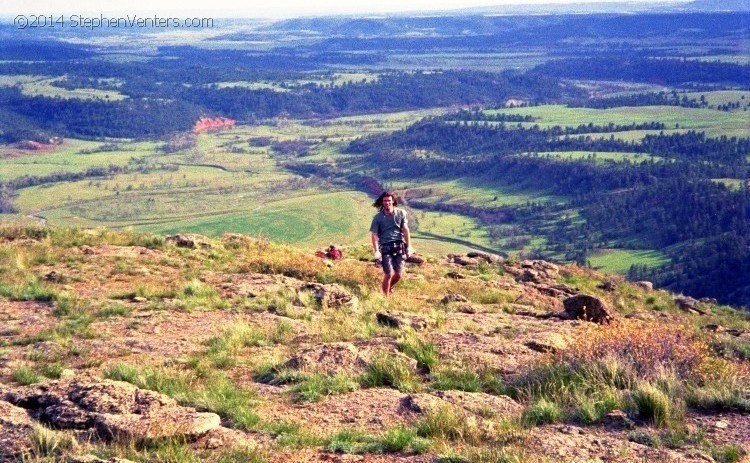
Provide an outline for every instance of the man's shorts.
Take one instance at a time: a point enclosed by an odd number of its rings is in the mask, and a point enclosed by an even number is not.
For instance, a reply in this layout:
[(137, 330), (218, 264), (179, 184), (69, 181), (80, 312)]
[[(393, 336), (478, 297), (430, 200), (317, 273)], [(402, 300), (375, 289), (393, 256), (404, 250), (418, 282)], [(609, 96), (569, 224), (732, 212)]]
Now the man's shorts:
[(401, 272), (404, 266), (403, 242), (394, 242), (392, 243), (386, 243), (380, 246), (380, 248), (382, 255), (382, 266), (385, 274), (390, 274), (394, 272), (402, 273)]
[(392, 255), (388, 254), (382, 256), (382, 266), (384, 274), (391, 274), (395, 272), (400, 273), (402, 272), (404, 265), (404, 256), (401, 254)]

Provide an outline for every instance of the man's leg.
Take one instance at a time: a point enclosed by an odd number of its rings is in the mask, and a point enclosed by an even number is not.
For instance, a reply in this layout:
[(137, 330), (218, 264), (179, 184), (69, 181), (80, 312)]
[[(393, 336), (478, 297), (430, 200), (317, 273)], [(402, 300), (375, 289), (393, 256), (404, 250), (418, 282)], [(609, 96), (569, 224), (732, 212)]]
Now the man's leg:
[(382, 290), (384, 294), (384, 295), (388, 296), (390, 292), (391, 288), (391, 281), (392, 275), (387, 273), (383, 275), (382, 286)]
[(393, 275), (390, 279), (390, 280), (389, 288), (392, 293), (393, 288), (400, 279), (401, 275), (400, 271), (395, 271)]
[(384, 274), (382, 282), (382, 288), (383, 294), (387, 297), (390, 293), (392, 284), (392, 280), (394, 269), (393, 267), (392, 256), (388, 255), (382, 255), (382, 267)]
[(396, 284), (401, 278), (402, 272), (404, 265), (404, 260), (402, 255), (392, 256), (392, 261), (393, 275), (390, 280), (390, 290), (392, 293), (393, 288)]

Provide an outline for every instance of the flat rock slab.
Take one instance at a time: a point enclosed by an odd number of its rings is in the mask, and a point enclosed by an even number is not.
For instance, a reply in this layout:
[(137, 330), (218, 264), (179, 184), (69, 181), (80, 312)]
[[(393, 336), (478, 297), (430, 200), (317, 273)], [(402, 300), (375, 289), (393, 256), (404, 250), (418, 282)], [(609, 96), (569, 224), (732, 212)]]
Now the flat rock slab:
[(483, 336), (472, 333), (456, 332), (442, 333), (435, 337), (435, 341), (440, 357), (464, 365), (468, 365), (478, 370), (488, 368), (502, 375), (504, 379), (509, 379), (515, 376), (537, 358), (540, 354), (515, 341), (509, 341), (497, 336)]
[(163, 438), (180, 437), (192, 440), (220, 426), (220, 417), (213, 413), (200, 413), (191, 408), (181, 407), (172, 407), (161, 409), (147, 415), (131, 414), (116, 415), (112, 414), (103, 414), (96, 416), (96, 427), (101, 435), (115, 439), (127, 441), (147, 442)]
[(344, 428), (358, 429), (369, 432), (380, 432), (393, 426), (410, 424), (421, 416), (403, 405), (406, 394), (390, 388), (370, 388), (357, 390), (349, 393), (327, 397), (317, 402), (296, 404), (286, 402), (280, 403), (261, 403), (257, 411), (263, 420), (269, 422), (285, 421), (298, 424), (313, 435), (328, 436)]
[(283, 365), (286, 367), (306, 373), (321, 374), (330, 376), (341, 374), (352, 376), (363, 373), (367, 370), (374, 359), (379, 356), (384, 355), (398, 359), (412, 369), (416, 371), (417, 361), (398, 351), (396, 341), (391, 338), (374, 338), (369, 340), (355, 343), (342, 342), (318, 344), (301, 350)]
[(506, 417), (519, 416), (524, 408), (508, 396), (496, 396), (486, 393), (451, 390), (449, 391), (440, 391), (433, 394), (411, 394), (407, 400), (408, 406), (417, 412), (426, 413), (434, 412), (441, 407), (448, 406), (456, 407), (474, 415), (485, 416), (489, 415)]
[(32, 447), (31, 437), (33, 430), (34, 422), (25, 409), (15, 406), (8, 402), (0, 400), (0, 461), (11, 461), (16, 457), (30, 451)]
[(212, 413), (198, 413), (193, 408), (179, 406), (173, 399), (158, 393), (142, 389), (125, 382), (106, 380), (85, 379), (69, 381), (55, 381), (37, 386), (17, 389), (5, 393), (4, 398), (10, 402), (29, 410), (41, 420), (48, 422), (61, 429), (96, 430), (103, 438), (121, 438), (143, 442), (169, 437), (177, 437), (190, 440), (220, 426), (220, 417)]
[(316, 345), (302, 350), (283, 365), (286, 367), (307, 373), (322, 374), (332, 376), (338, 374), (357, 374), (362, 372), (368, 367), (368, 362), (360, 355), (359, 350), (354, 344), (345, 342), (340, 342), (336, 343), (329, 343)]

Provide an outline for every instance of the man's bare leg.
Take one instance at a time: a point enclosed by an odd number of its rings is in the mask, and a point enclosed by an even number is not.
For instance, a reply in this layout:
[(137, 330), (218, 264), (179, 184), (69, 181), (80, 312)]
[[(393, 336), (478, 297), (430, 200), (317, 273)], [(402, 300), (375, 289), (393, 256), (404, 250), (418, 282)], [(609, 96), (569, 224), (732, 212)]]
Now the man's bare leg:
[(392, 294), (393, 287), (397, 284), (401, 277), (401, 273), (399, 272), (395, 272), (392, 277), (390, 281), (389, 289)]
[(386, 298), (389, 294), (391, 289), (392, 284), (391, 283), (391, 274), (384, 274), (384, 276), (382, 282), (382, 290)]

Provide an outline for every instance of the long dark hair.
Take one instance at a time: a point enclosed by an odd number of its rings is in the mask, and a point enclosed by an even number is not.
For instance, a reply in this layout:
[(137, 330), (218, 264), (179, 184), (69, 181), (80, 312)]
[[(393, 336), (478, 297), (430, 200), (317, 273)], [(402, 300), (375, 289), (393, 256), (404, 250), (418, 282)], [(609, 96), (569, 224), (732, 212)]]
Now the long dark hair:
[(393, 205), (394, 207), (398, 205), (398, 203), (397, 196), (393, 193), (389, 191), (384, 191), (375, 201), (372, 206), (379, 209), (383, 209), (383, 199), (388, 196), (391, 196), (393, 200)]

